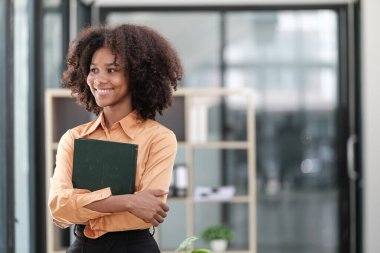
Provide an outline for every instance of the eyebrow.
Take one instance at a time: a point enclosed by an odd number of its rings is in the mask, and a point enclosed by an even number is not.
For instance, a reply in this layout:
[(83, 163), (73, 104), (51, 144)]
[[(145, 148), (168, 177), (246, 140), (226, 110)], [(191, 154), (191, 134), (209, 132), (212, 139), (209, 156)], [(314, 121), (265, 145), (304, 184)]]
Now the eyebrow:
[[(104, 65), (109, 66), (119, 66), (121, 65), (115, 62), (111, 62), (113, 63), (107, 63)], [(97, 64), (92, 62), (91, 63), (90, 65), (93, 65), (97, 66)]]

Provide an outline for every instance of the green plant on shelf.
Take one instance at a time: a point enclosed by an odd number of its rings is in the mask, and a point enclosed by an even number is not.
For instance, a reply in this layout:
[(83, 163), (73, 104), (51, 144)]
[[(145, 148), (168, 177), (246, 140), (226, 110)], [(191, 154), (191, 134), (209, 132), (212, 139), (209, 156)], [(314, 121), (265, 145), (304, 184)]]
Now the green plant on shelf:
[(209, 243), (211, 250), (216, 253), (223, 252), (227, 250), (228, 246), (228, 242), (230, 242), (233, 238), (233, 233), (231, 229), (226, 226), (222, 224), (218, 224), (220, 225), (215, 225), (208, 227), (203, 231), (201, 236), (204, 241), (208, 243)]
[(193, 242), (197, 240), (198, 238), (194, 236), (192, 236), (187, 238), (179, 245), (179, 247), (174, 251), (184, 253), (212, 253), (210, 250), (206, 249), (192, 249), (192, 246)]
[(233, 233), (231, 229), (226, 226), (222, 224), (217, 225), (211, 226), (205, 229), (202, 233), (202, 239), (206, 242), (210, 242), (214, 240), (223, 239), (221, 240), (231, 241), (233, 238)]

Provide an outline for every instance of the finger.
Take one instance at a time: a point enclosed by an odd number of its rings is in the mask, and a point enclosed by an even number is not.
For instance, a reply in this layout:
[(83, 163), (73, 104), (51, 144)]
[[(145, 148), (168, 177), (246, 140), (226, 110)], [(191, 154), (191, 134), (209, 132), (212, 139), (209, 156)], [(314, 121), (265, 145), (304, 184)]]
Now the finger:
[(153, 218), (149, 220), (144, 220), (144, 222), (151, 224), (156, 227), (159, 225), (159, 222)]
[(166, 211), (165, 211), (162, 209), (158, 210), (155, 212), (162, 217), (165, 218), (167, 217), (167, 215)]
[(151, 224), (156, 227), (160, 224), (157, 220), (153, 219), (150, 221)]
[(161, 205), (162, 210), (166, 212), (170, 211), (169, 210), (169, 206), (166, 204), (162, 202)]
[(161, 223), (165, 220), (164, 219), (163, 217), (159, 215), (155, 215), (154, 218), (157, 222)]
[(164, 211), (160, 211), (156, 212), (159, 213), (157, 214), (164, 218), (168, 217), (167, 216), (167, 213)]

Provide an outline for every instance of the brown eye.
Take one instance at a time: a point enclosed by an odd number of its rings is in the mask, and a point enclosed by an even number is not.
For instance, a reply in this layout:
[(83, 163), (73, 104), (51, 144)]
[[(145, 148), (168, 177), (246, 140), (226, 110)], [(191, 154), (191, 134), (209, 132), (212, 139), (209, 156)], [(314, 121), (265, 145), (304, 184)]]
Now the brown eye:
[(90, 73), (97, 73), (97, 68), (90, 68)]

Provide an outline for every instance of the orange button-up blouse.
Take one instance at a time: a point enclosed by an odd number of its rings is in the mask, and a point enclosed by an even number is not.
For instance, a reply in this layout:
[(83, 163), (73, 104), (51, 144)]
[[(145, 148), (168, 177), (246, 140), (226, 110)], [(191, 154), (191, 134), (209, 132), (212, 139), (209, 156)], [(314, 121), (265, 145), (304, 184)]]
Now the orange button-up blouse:
[[(138, 151), (135, 186), (136, 192), (148, 189), (159, 189), (168, 190), (171, 179), (173, 166), (177, 148), (177, 143), (176, 138), (173, 132), (154, 120), (147, 120), (143, 121), (138, 119), (136, 111), (130, 113), (124, 118), (112, 126), (111, 130), (106, 129), (104, 118), (102, 112), (96, 120), (69, 130), (63, 135), (59, 142), (56, 158), (56, 164), (53, 176), (51, 179), (51, 186), (48, 203), (52, 217), (59, 223), (67, 225), (78, 224), (87, 224), (84, 231), (85, 235), (90, 238), (96, 238), (108, 232), (141, 229), (149, 228), (151, 224), (147, 223), (128, 212), (116, 213), (103, 213), (94, 211), (84, 207), (90, 203), (107, 198), (112, 194), (110, 188), (101, 189), (93, 192), (85, 189), (74, 189), (72, 183), (73, 145), (76, 138), (88, 138), (113, 141), (133, 143), (138, 145)], [(166, 202), (166, 196), (162, 199)]]

